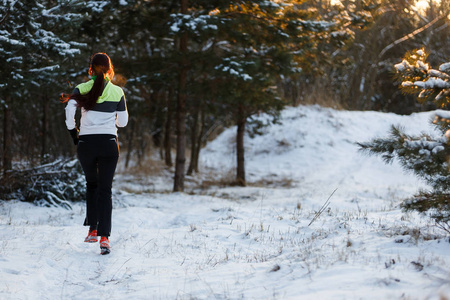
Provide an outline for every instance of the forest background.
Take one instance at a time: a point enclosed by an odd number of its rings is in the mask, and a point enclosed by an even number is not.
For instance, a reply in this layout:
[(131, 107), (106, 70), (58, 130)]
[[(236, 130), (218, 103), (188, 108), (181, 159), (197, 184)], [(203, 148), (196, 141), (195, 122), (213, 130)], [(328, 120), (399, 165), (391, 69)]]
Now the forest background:
[(61, 94), (70, 94), (75, 85), (86, 80), (90, 56), (97, 52), (107, 52), (115, 65), (115, 83), (124, 88), (130, 117), (129, 125), (119, 131), (121, 149), (126, 169), (135, 172), (136, 168), (144, 169), (150, 157), (158, 157), (163, 164), (174, 169), (174, 191), (184, 190), (184, 175), (197, 172), (201, 147), (225, 127), (237, 125), (236, 142), (237, 165), (235, 183), (245, 185), (244, 133), (257, 134), (263, 124), (252, 117), (261, 113), (268, 113), (276, 123), (277, 114), (284, 106), (304, 104), (315, 104), (349, 110), (373, 110), (405, 114), (437, 108), (429, 104), (419, 104), (414, 95), (403, 94), (399, 89), (400, 80), (395, 78), (395, 66), (410, 49), (425, 48), (430, 54), (427, 61), (435, 66), (450, 59), (450, 3), (446, 1), (385, 0), (337, 1), (318, 0), (302, 1), (244, 1), (190, 1), (186, 0), (164, 1), (125, 0), (111, 1), (49, 0), (1, 0), (0, 5), (0, 76), (1, 166), (4, 176), (15, 170), (45, 164), (62, 157), (74, 157), (75, 149), (64, 123), (64, 104), (60, 103)]

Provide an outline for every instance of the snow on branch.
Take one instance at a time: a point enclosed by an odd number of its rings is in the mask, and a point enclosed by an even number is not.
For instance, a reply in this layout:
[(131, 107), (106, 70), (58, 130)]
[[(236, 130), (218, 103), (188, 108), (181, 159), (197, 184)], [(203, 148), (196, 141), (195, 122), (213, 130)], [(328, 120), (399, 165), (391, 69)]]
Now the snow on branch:
[(401, 80), (401, 88), (405, 93), (416, 94), (418, 93), (418, 98), (419, 102), (424, 102), (428, 100), (435, 102), (438, 106), (445, 106), (450, 103), (450, 63), (445, 63), (440, 65), (438, 70), (432, 68), (426, 61), (428, 55), (424, 49), (418, 49), (406, 54), (402, 62), (394, 65)]
[(450, 63), (446, 63), (442, 64), (439, 68), (439, 69), (441, 72), (445, 72), (450, 71)]
[(313, 21), (309, 20), (307, 21), (303, 20), (299, 20), (298, 22), (299, 26), (308, 30), (320, 32), (328, 30), (336, 26), (338, 24), (332, 21)]
[(216, 17), (208, 15), (193, 16), (184, 14), (171, 14), (170, 16), (172, 19), (172, 24), (169, 29), (174, 33), (178, 33), (182, 28), (186, 28), (190, 31), (194, 32), (206, 30), (212, 30), (216, 31), (218, 29), (217, 25), (213, 24), (216, 20)]
[(1, 35), (0, 36), (0, 42), (5, 42), (11, 45), (15, 45), (24, 46), (27, 44), (23, 42), (18, 40), (8, 38), (8, 37)]
[(443, 80), (449, 80), (450, 78), (450, 76), (447, 74), (437, 70), (436, 70), (433, 69), (429, 70), (428, 74), (432, 77), (434, 77), (439, 78)]
[(38, 72), (49, 71), (53, 71), (61, 67), (58, 65), (52, 65), (54, 66), (49, 66), (40, 68), (30, 69), (29, 72)]
[(92, 11), (98, 13), (102, 13), (105, 6), (107, 6), (109, 3), (109, 1), (89, 1), (86, 5), (86, 7), (92, 9)]
[(234, 61), (228, 58), (225, 58), (222, 63), (215, 67), (215, 69), (229, 74), (236, 77), (243, 79), (245, 81), (252, 80), (253, 78), (244, 71), (246, 63), (247, 64), (252, 64), (252, 62), (243, 63), (241, 62)]
[(424, 81), (418, 81), (414, 82), (414, 85), (422, 89), (443, 89), (450, 88), (450, 82), (443, 80), (439, 78), (430, 77), (428, 80)]

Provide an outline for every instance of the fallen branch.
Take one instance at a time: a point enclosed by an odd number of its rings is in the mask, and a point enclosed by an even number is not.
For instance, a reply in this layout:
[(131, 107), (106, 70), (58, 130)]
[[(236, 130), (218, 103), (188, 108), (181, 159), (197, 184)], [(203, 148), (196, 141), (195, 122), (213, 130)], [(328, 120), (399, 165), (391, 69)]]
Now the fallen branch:
[(59, 206), (71, 209), (70, 201), (79, 201), (84, 199), (85, 188), (85, 184), (80, 165), (73, 157), (68, 159), (59, 159), (51, 163), (31, 168), (19, 170), (10, 170), (4, 176), (0, 176), (0, 200), (17, 200), (31, 202), (41, 206)]

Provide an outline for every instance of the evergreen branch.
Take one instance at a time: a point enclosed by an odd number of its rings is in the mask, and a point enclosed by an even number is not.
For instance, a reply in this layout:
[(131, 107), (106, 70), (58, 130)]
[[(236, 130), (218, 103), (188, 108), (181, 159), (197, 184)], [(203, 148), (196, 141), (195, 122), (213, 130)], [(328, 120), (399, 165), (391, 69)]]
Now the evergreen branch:
[(448, 80), (450, 79), (450, 75), (449, 75), (438, 70), (436, 70), (432, 69), (428, 71), (428, 74), (432, 77), (434, 77), (439, 78), (444, 80)]
[(360, 147), (359, 151), (365, 154), (370, 155), (381, 155), (385, 163), (391, 163), (395, 157), (397, 152), (402, 146), (404, 142), (408, 137), (404, 135), (399, 127), (391, 126), (390, 137), (386, 138), (378, 138), (366, 143), (356, 143)]
[(411, 198), (406, 200), (401, 204), (401, 208), (405, 211), (416, 211), (422, 214), (427, 215), (431, 218), (435, 220), (437, 227), (448, 232), (448, 229), (450, 229), (450, 216), (449, 212), (450, 208), (450, 194), (446, 193), (438, 192), (424, 192), (422, 191), (415, 195)]
[[(448, 170), (447, 158), (450, 154), (450, 150), (447, 144), (447, 139), (443, 137), (437, 139), (424, 134), (417, 136), (409, 136), (405, 134), (397, 127), (392, 127), (390, 137), (383, 139), (375, 139), (367, 143), (358, 143), (361, 151), (371, 155), (380, 155), (386, 163), (391, 163), (395, 157), (398, 161), (403, 169), (413, 173), (432, 186), (435, 191), (444, 191), (449, 190), (450, 182), (450, 177)], [(446, 131), (450, 124), (438, 119), (433, 122), (442, 131)]]

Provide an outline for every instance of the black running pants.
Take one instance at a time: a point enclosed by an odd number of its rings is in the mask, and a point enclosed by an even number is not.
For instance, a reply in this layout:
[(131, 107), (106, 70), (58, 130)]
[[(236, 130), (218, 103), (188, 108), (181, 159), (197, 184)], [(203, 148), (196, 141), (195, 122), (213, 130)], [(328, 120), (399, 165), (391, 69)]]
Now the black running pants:
[(115, 135), (97, 134), (91, 135), (80, 135), (77, 149), (78, 157), (84, 172), (86, 180), (86, 203), (87, 207), (84, 225), (89, 226), (91, 230), (97, 229), (98, 236), (110, 236), (111, 230), (112, 204), (112, 183), (119, 155), (119, 149), (117, 137)]

